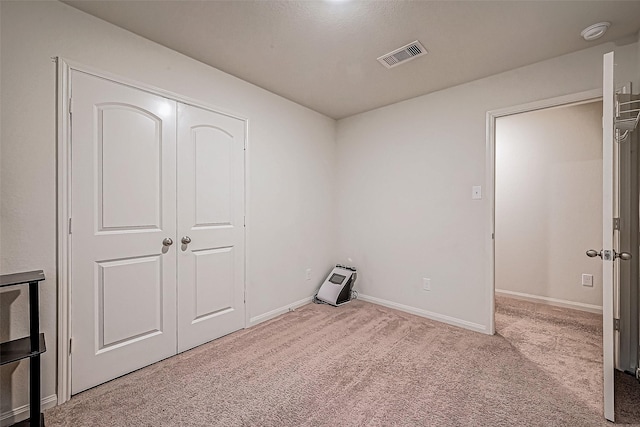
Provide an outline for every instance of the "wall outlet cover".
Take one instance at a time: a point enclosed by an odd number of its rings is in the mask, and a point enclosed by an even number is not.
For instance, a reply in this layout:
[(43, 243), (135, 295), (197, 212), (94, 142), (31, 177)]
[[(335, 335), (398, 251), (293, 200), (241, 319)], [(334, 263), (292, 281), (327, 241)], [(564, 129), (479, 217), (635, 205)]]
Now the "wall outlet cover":
[(423, 278), (423, 290), (426, 291), (430, 291), (431, 289), (431, 283), (429, 278)]
[(582, 274), (582, 282), (581, 280), (582, 286), (590, 287), (593, 287), (593, 275), (589, 274)]

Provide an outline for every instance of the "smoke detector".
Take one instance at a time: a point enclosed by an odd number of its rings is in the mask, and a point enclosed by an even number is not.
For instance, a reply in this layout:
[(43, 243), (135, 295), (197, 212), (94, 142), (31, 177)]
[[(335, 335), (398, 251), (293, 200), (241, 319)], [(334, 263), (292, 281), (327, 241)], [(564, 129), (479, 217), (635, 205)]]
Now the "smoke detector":
[(587, 41), (595, 40), (603, 36), (610, 26), (610, 22), (601, 22), (592, 25), (586, 28), (581, 32), (581, 36)]
[(427, 54), (428, 52), (418, 40), (415, 41), (377, 58), (378, 61), (387, 68), (392, 68), (396, 66), (409, 61), (423, 55)]

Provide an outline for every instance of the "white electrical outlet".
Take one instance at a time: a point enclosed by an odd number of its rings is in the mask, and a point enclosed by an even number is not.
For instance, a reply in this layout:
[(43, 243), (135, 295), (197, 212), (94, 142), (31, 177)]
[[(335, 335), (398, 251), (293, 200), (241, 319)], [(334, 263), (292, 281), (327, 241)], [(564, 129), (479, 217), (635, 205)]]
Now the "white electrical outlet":
[(582, 274), (582, 286), (591, 287), (593, 287), (593, 275), (589, 274)]
[(312, 272), (311, 268), (307, 268), (305, 274), (306, 279), (307, 281), (311, 280), (311, 276)]
[(431, 289), (431, 282), (429, 278), (423, 278), (423, 290), (426, 291), (430, 291)]

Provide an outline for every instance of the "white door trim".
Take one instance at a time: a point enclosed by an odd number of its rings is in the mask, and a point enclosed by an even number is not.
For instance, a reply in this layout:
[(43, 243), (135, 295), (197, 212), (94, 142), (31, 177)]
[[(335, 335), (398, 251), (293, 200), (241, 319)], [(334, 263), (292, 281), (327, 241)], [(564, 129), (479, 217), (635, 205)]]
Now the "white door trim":
[(71, 241), (69, 237), (69, 218), (71, 198), (70, 133), (71, 128), (69, 111), (70, 87), (70, 66), (62, 59), (58, 57), (57, 63), (57, 166), (57, 260), (58, 315), (57, 334), (57, 403), (62, 404), (70, 398), (71, 388), (70, 353), (70, 283)]
[(244, 327), (247, 328), (249, 315), (247, 289), (249, 265), (247, 246), (249, 242), (249, 185), (249, 118), (227, 111), (217, 106), (143, 83), (96, 69), (61, 57), (57, 57), (57, 141), (57, 287), (58, 291), (57, 358), (57, 403), (62, 404), (71, 398), (71, 342), (71, 286), (70, 282), (71, 262), (71, 243), (69, 224), (71, 200), (71, 164), (70, 105), (71, 85), (70, 78), (71, 70), (76, 70), (109, 80), (173, 100), (241, 120), (245, 122), (245, 166), (244, 183), (245, 205), (245, 320)]
[(488, 301), (486, 305), (488, 309), (487, 315), (488, 333), (495, 334), (495, 247), (494, 243), (495, 223), (495, 123), (497, 118), (520, 113), (565, 105), (591, 102), (602, 98), (602, 88), (546, 99), (524, 104), (488, 111), (486, 115), (487, 126), (486, 143), (486, 172), (485, 179), (487, 203), (486, 207), (487, 231), (485, 238), (485, 246), (486, 256), (489, 261), (486, 276), (486, 280), (488, 284)]
[[(603, 249), (620, 250), (614, 231), (613, 218), (618, 214), (619, 184), (618, 180), (619, 170), (618, 153), (615, 141), (613, 127), (615, 118), (614, 113), (615, 104), (614, 71), (614, 52), (610, 52), (603, 55), (603, 231)], [(615, 264), (615, 256), (611, 261), (606, 261), (603, 255), (602, 259), (603, 277), (603, 358), (604, 417), (611, 422), (615, 422), (614, 395), (615, 346), (614, 322), (613, 318), (615, 309), (614, 296), (614, 291), (619, 275), (619, 271)]]

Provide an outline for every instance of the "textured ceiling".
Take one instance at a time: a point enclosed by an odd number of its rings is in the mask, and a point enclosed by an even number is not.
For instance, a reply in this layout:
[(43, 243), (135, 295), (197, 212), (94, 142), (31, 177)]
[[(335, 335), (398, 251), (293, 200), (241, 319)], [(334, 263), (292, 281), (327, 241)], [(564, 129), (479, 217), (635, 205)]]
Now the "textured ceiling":
[[(640, 1), (208, 1), (99, 1), (64, 1), (70, 5), (324, 114), (337, 119), (567, 53), (635, 34), (640, 30)], [(415, 40), (420, 40), (430, 53), (392, 69), (385, 69), (375, 58)], [(610, 21), (612, 26), (604, 37), (594, 42), (586, 42), (580, 36), (581, 29), (600, 21)]]

